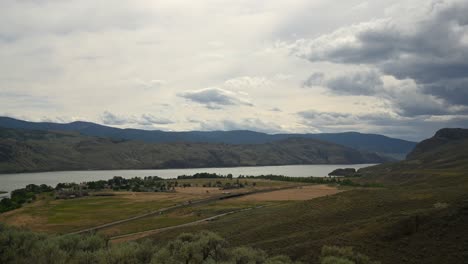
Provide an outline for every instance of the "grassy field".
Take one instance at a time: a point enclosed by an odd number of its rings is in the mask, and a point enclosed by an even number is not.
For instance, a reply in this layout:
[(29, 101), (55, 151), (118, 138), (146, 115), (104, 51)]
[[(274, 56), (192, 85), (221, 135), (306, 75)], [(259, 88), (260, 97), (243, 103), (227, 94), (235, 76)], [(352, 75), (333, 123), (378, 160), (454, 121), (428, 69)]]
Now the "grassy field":
[(196, 221), (225, 213), (247, 208), (251, 208), (262, 205), (268, 205), (275, 204), (272, 202), (262, 202), (248, 201), (248, 202), (235, 199), (233, 200), (223, 200), (203, 205), (177, 209), (166, 214), (151, 216), (125, 223), (99, 230), (97, 234), (102, 234), (103, 236), (110, 237), (133, 233), (179, 225)]
[[(385, 263), (462, 263), (467, 256), (468, 240), (465, 235), (468, 228), (468, 179), (465, 172), (446, 171), (442, 174), (427, 176), (422, 172), (418, 172), (423, 181), (415, 181), (410, 185), (371, 189), (358, 189), (306, 201), (292, 202), (231, 215), (202, 227), (220, 234), (234, 245), (248, 245), (278, 254), (285, 254), (310, 264), (316, 260), (323, 245), (353, 246), (359, 251)], [(201, 230), (197, 225), (154, 235), (152, 239), (161, 243), (183, 232), (195, 232)]]
[(63, 200), (55, 200), (52, 196), (46, 195), (39, 197), (38, 201), (27, 205), (22, 208), (9, 212), (0, 215), (0, 221), (9, 224), (28, 228), (32, 230), (56, 233), (70, 232), (118, 220), (145, 213), (166, 207), (185, 201), (196, 198), (198, 196), (183, 194), (149, 193), (130, 193), (121, 192), (114, 195), (116, 196), (90, 196), (77, 199)]
[[(175, 192), (155, 193), (133, 192), (122, 192), (106, 191), (113, 196), (94, 196), (95, 192), (90, 196), (81, 198), (64, 200), (56, 200), (52, 194), (41, 194), (36, 201), (16, 210), (0, 214), (0, 222), (37, 231), (52, 233), (68, 233), (151, 212), (159, 209), (193, 201), (223, 195), (223, 192), (251, 192), (257, 190), (286, 187), (294, 185), (294, 183), (263, 180), (243, 179), (242, 183), (247, 184), (245, 188), (235, 189), (225, 191), (215, 187), (209, 188), (201, 186), (210, 182), (214, 185), (218, 180), (222, 183), (229, 182), (236, 182), (236, 180), (224, 179), (189, 179), (185, 180), (177, 180), (180, 185), (191, 183), (194, 187), (178, 187)], [(232, 204), (228, 202), (218, 208), (210, 206), (180, 209), (167, 215), (150, 217), (145, 218), (115, 227), (103, 230), (103, 234), (110, 235), (128, 233), (180, 224), (211, 216), (224, 211), (220, 209), (224, 206), (226, 211), (257, 203), (239, 202)]]

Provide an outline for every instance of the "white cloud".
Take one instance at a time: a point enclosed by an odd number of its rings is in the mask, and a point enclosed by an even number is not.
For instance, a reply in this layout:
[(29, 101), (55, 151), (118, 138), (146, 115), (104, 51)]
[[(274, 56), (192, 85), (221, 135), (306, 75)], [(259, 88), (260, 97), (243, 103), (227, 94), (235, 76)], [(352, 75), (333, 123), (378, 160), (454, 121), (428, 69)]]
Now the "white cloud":
[(105, 125), (121, 126), (136, 125), (144, 127), (151, 127), (154, 125), (165, 125), (174, 123), (170, 119), (163, 117), (158, 117), (151, 114), (143, 114), (139, 116), (130, 116), (115, 114), (108, 111), (104, 111), (101, 116), (101, 120)]
[(210, 109), (219, 109), (226, 106), (242, 105), (249, 106), (254, 106), (248, 100), (242, 97), (243, 94), (233, 92), (225, 89), (217, 88), (204, 88), (206, 89), (188, 91), (180, 93), (179, 92), (179, 96), (191, 101), (201, 104), (205, 106)]
[[(377, 0), (373, 1), (351, 0), (339, 3), (319, 0), (226, 1), (112, 0), (76, 0), (64, 1), (46, 0), (22, 1), (6, 0), (0, 2), (0, 104), (8, 113), (34, 120), (58, 116), (64, 121), (78, 117), (87, 121), (104, 122), (125, 127), (161, 128), (175, 131), (200, 129), (200, 123), (188, 121), (194, 119), (224, 127), (262, 129), (300, 132), (320, 131), (312, 124), (306, 123), (294, 113), (313, 108), (316, 112), (349, 114), (385, 112), (408, 118), (412, 116), (461, 116), (466, 106), (466, 47), (468, 40), (464, 2), (435, 1), (432, 9), (420, 9), (423, 0), (411, 1), (409, 10), (402, 7), (409, 5), (408, 1)], [(352, 74), (364, 70), (379, 72), (383, 85), (366, 75), (356, 79)], [(379, 127), (365, 122), (353, 129), (381, 131)], [(310, 79), (310, 90), (301, 85), (314, 72), (323, 74), (322, 78)], [(321, 127), (321, 131), (333, 132), (337, 126)], [(291, 49), (302, 57), (290, 56)], [(405, 127), (417, 128), (409, 124), (400, 123)], [(361, 96), (369, 91), (370, 96)], [(428, 129), (421, 125), (421, 131)]]

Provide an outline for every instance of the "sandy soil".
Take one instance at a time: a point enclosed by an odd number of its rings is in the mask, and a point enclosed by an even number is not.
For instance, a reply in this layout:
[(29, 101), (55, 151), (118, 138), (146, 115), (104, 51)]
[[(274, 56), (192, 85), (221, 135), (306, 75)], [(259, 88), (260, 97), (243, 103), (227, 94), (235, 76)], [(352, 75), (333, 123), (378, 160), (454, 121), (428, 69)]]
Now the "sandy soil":
[(336, 194), (342, 191), (336, 188), (325, 185), (311, 185), (307, 186), (303, 186), (292, 189), (281, 190), (263, 193), (248, 195), (242, 197), (236, 198), (237, 200), (248, 201), (273, 201), (296, 200), (307, 200), (323, 196)]

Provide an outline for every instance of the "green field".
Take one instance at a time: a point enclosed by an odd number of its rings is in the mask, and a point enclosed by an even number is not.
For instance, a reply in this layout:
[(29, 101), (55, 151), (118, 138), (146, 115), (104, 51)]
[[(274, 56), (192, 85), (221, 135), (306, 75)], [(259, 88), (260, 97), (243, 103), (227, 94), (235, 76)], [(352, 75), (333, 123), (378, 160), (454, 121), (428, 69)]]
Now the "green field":
[(186, 196), (176, 197), (163, 196), (153, 193), (150, 202), (128, 198), (128, 195), (105, 196), (93, 196), (67, 200), (56, 200), (47, 194), (39, 197), (38, 201), (27, 205), (14, 211), (0, 215), (0, 222), (10, 223), (19, 226), (23, 226), (32, 230), (56, 233), (70, 232), (122, 219), (156, 210), (162, 208), (167, 207), (188, 199)]
[(247, 208), (251, 208), (262, 205), (280, 204), (280, 202), (254, 202), (230, 200), (225, 200), (223, 201), (219, 201), (204, 205), (188, 207), (179, 209), (160, 215), (156, 215), (138, 219), (133, 221), (102, 229), (100, 229), (97, 233), (106, 236), (116, 236), (133, 233), (156, 229), (188, 223), (218, 215)]
[[(245, 184), (246, 188), (234, 189), (225, 191), (217, 188), (207, 188), (201, 187), (210, 183), (214, 186), (218, 181), (223, 184), (227, 182), (234, 183), (236, 179), (186, 179), (177, 181), (180, 185), (189, 184), (195, 187), (178, 188), (176, 192), (124, 192), (105, 191), (112, 196), (95, 196), (101, 192), (93, 193), (89, 196), (80, 198), (63, 200), (56, 200), (52, 193), (39, 195), (36, 201), (25, 205), (19, 209), (9, 212), (0, 215), (0, 222), (28, 228), (32, 230), (53, 233), (69, 233), (148, 213), (160, 209), (184, 203), (223, 195), (223, 192), (250, 192), (261, 189), (278, 188), (296, 185), (296, 183), (251, 179), (241, 179), (241, 183)], [(255, 203), (222, 201), (208, 205), (198, 206), (191, 208), (182, 208), (164, 215), (148, 217), (105, 229), (102, 233), (108, 235), (124, 234), (185, 223), (201, 219), (225, 212), (247, 207), (257, 204)]]

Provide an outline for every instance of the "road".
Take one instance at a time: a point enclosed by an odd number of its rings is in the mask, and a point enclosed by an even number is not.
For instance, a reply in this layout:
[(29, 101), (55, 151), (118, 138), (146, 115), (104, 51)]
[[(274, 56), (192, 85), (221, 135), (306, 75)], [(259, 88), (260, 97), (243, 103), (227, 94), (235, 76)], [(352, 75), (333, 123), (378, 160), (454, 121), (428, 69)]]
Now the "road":
[(220, 195), (204, 199), (187, 202), (182, 203), (174, 206), (164, 208), (154, 211), (140, 215), (116, 221), (93, 227), (84, 229), (77, 231), (69, 233), (67, 234), (78, 234), (94, 232), (101, 229), (106, 228), (125, 223), (146, 217), (150, 216), (163, 214), (176, 209), (197, 205), (209, 203), (216, 201), (234, 198), (242, 196), (261, 193), (296, 188), (300, 186), (304, 186), (304, 184), (300, 184), (302, 185), (297, 185), (279, 188), (262, 189), (250, 192), (229, 194), (225, 195)]
[(138, 232), (112, 237), (109, 240), (114, 243), (139, 239), (150, 235), (166, 231), (183, 227), (191, 226), (199, 224), (206, 222), (212, 221), (224, 216), (229, 215), (240, 212), (267, 207), (265, 206), (258, 206), (256, 207), (246, 208), (238, 210), (228, 212), (210, 217), (187, 223), (178, 225), (155, 229)]

